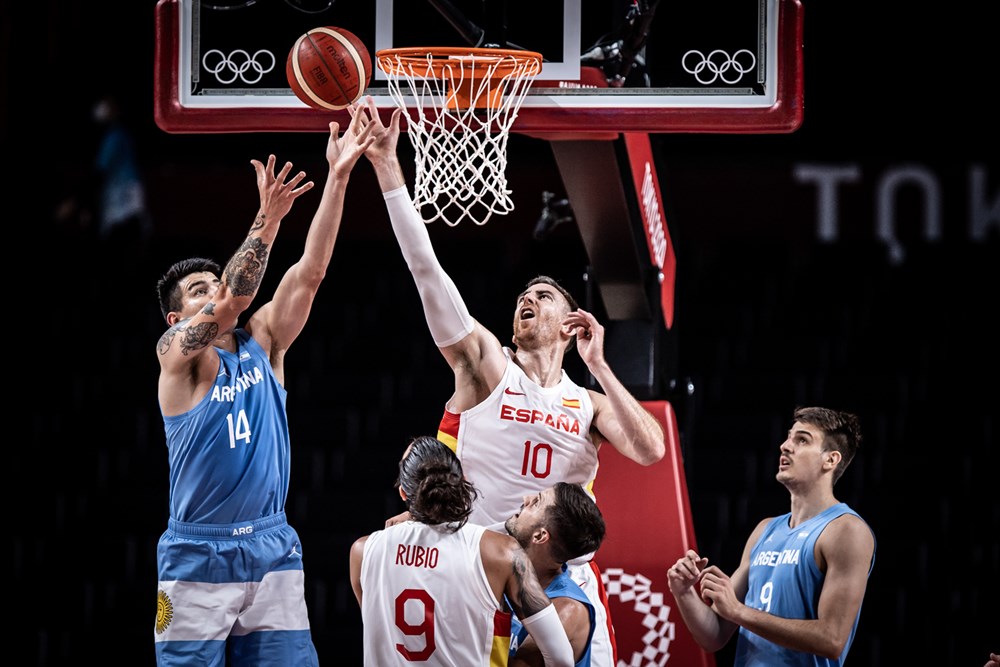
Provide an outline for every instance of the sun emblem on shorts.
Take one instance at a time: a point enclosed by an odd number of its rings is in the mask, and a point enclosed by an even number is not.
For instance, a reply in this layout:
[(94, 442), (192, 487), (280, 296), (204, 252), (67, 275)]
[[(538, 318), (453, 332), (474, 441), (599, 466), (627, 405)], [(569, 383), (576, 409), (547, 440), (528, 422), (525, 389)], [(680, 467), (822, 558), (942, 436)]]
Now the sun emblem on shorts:
[(159, 590), (157, 596), (157, 610), (155, 630), (157, 634), (162, 634), (170, 624), (172, 620), (173, 611), (172, 604), (169, 597), (163, 590)]

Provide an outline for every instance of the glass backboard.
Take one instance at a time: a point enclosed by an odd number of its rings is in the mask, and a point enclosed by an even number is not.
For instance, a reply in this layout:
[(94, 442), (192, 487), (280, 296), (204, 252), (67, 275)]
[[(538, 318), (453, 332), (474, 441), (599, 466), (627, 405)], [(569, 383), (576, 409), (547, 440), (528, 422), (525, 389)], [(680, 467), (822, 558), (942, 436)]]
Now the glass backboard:
[[(543, 54), (543, 65), (522, 106), (512, 131), (527, 134), (568, 132), (579, 135), (612, 131), (781, 133), (795, 131), (802, 122), (802, 0), (730, 0), (708, 3), (671, 0), (365, 0), (158, 0), (156, 11), (155, 116), (159, 128), (172, 133), (283, 131), (326, 131), (329, 120), (347, 121), (347, 113), (312, 110), (294, 96), (284, 75), (288, 50), (300, 34), (320, 25), (350, 29), (368, 45), (373, 59), (381, 49), (411, 46), (498, 47), (531, 50)], [(394, 108), (385, 76), (376, 66), (367, 92), (386, 113)]]

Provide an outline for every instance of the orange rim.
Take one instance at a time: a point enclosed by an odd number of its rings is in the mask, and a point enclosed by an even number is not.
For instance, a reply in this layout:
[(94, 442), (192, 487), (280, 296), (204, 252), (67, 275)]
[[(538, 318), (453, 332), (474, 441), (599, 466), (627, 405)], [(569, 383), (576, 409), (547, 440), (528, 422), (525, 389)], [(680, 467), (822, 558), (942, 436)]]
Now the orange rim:
[(408, 73), (407, 68), (411, 71), (413, 67), (429, 67), (435, 76), (443, 76), (447, 68), (458, 59), (466, 59), (475, 63), (487, 64), (492, 61), (496, 63), (494, 67), (488, 69), (486, 73), (491, 75), (506, 74), (521, 67), (526, 67), (534, 63), (538, 69), (534, 72), (525, 74), (534, 77), (541, 69), (542, 55), (536, 52), (494, 48), (428, 47), (401, 47), (376, 51), (376, 58), (380, 69), (387, 74), (397, 76)]

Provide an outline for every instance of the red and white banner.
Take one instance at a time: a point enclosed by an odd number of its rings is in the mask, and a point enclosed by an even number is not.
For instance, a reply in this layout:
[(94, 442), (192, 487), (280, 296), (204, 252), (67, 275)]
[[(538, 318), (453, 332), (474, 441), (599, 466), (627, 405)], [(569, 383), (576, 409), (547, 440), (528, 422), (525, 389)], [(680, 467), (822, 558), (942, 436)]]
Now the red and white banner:
[(635, 190), (652, 263), (660, 271), (660, 299), (665, 325), (668, 330), (672, 327), (674, 311), (674, 295), (676, 272), (676, 258), (664, 215), (663, 205), (648, 133), (624, 133), (625, 145), (628, 153)]

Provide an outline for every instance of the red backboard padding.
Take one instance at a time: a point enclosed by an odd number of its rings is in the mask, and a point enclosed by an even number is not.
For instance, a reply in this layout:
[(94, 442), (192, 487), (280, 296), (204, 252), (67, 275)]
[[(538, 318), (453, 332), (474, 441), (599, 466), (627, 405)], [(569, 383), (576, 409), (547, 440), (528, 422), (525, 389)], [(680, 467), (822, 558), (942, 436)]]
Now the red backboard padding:
[(666, 435), (666, 456), (659, 462), (646, 468), (628, 460), (606, 443), (600, 451), (600, 470), (593, 489), (607, 525), (606, 538), (594, 559), (603, 572), (617, 642), (619, 665), (635, 666), (672, 665), (715, 667), (714, 655), (703, 651), (694, 641), (683, 622), (668, 589), (665, 571), (688, 549), (696, 546), (675, 412), (668, 401), (650, 401), (642, 403), (663, 425)]

